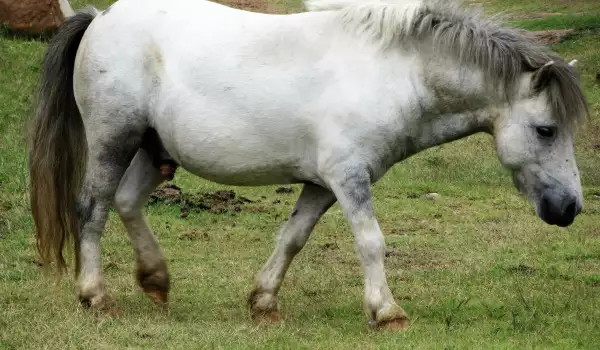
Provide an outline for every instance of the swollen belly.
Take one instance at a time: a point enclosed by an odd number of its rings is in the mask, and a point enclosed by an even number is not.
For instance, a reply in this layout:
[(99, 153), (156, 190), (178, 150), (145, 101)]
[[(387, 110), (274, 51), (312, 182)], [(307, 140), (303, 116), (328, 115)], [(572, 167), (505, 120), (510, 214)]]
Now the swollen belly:
[(244, 154), (228, 154), (225, 152), (220, 152), (209, 154), (192, 154), (184, 153), (179, 155), (178, 161), (181, 167), (193, 174), (208, 180), (227, 185), (238, 186), (253, 186), (283, 184), (295, 183), (307, 180), (300, 169), (298, 164), (287, 159), (262, 157), (248, 153)]
[[(269, 120), (235, 117), (233, 112), (223, 111), (215, 115), (211, 114), (198, 119), (183, 119), (170, 124), (163, 132), (167, 137), (162, 138), (167, 151), (181, 167), (198, 176), (221, 184), (241, 186), (249, 186), (285, 184), (309, 181), (314, 168), (309, 159), (305, 159), (305, 154), (309, 149), (302, 138), (298, 137), (298, 126), (288, 121)], [(209, 110), (221, 110), (217, 106)], [(227, 114), (228, 118), (220, 117)], [(181, 114), (192, 115), (192, 113)]]

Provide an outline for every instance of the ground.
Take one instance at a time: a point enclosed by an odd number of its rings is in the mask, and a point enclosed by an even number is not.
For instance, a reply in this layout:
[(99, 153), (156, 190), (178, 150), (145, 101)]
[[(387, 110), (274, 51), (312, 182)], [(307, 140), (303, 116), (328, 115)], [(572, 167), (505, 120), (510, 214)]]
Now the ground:
[[(577, 59), (591, 107), (591, 121), (577, 134), (577, 158), (584, 186), (585, 208), (572, 227), (564, 229), (548, 226), (536, 217), (530, 204), (515, 192), (508, 173), (499, 166), (489, 136), (479, 135), (426, 151), (393, 168), (374, 188), (375, 208), (388, 245), (386, 264), (392, 292), (411, 317), (412, 327), (405, 333), (384, 333), (369, 328), (362, 310), (362, 275), (351, 236), (338, 204), (322, 219), (310, 241), (292, 265), (282, 288), (280, 305), (284, 321), (280, 326), (256, 327), (250, 320), (245, 303), (256, 273), (271, 252), (276, 231), (290, 211), (301, 187), (280, 191), (275, 187), (249, 188), (220, 186), (179, 171), (169, 187), (154, 196), (146, 211), (165, 252), (173, 283), (169, 310), (158, 310), (137, 288), (133, 279), (134, 257), (124, 229), (113, 212), (103, 239), (103, 264), (108, 285), (124, 314), (119, 318), (96, 317), (76, 303), (71, 275), (55, 286), (51, 276), (45, 276), (36, 259), (33, 229), (27, 197), (27, 176), (24, 131), (32, 109), (32, 97), (45, 44), (38, 41), (2, 37), (0, 45), (0, 349), (25, 348), (314, 348), (524, 348), (600, 348), (600, 187), (600, 91), (595, 77), (600, 71), (600, 3), (596, 1), (492, 0), (478, 1), (488, 13), (505, 12), (512, 24), (533, 30), (572, 28), (576, 30), (552, 48), (566, 59)], [(298, 2), (277, 0), (253, 9), (283, 13), (302, 10)], [(442, 196), (431, 201), (422, 195), (433, 192)], [(102, 9), (111, 1), (91, 1)]]

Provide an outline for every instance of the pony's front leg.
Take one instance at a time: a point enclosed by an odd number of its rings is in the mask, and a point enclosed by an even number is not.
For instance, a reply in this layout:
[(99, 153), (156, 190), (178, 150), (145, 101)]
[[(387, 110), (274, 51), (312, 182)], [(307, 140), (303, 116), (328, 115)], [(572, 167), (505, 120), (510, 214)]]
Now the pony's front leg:
[(257, 276), (255, 289), (250, 293), (248, 300), (252, 318), (260, 322), (276, 322), (280, 319), (277, 302), (277, 295), (286, 272), (295, 255), (303, 248), (319, 218), (335, 203), (335, 197), (331, 191), (310, 183), (305, 185), (292, 213), (291, 213), (288, 221), (280, 232), (275, 249), (267, 262)]
[(408, 328), (408, 318), (404, 310), (396, 303), (388, 286), (384, 267), (385, 245), (384, 237), (379, 227), (372, 205), (370, 185), (370, 179), (367, 171), (350, 171), (344, 170), (338, 180), (330, 180), (331, 187), (344, 211), (345, 215), (351, 226), (355, 239), (355, 245), (361, 261), (365, 276), (364, 284), (364, 306), (368, 316), (380, 326), (392, 330), (402, 330)]

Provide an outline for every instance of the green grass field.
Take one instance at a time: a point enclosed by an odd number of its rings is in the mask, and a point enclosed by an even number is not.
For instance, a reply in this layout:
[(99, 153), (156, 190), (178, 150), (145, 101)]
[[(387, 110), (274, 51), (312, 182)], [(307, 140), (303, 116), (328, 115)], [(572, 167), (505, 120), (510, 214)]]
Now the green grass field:
[[(278, 326), (258, 327), (251, 322), (246, 306), (246, 295), (252, 287), (254, 276), (271, 253), (275, 234), (295, 202), (300, 186), (291, 194), (276, 194), (275, 187), (245, 188), (218, 186), (179, 170), (173, 182), (191, 195), (227, 188), (255, 202), (242, 205), (241, 210), (222, 213), (192, 211), (183, 219), (178, 206), (159, 202), (148, 206), (147, 213), (166, 255), (173, 283), (169, 310), (159, 310), (138, 289), (133, 279), (134, 255), (122, 225), (113, 212), (103, 238), (103, 263), (107, 285), (123, 312), (122, 318), (96, 317), (77, 304), (70, 274), (57, 287), (36, 263), (33, 226), (29, 211), (25, 141), (26, 124), (32, 113), (32, 100), (45, 43), (0, 36), (0, 349), (231, 348), (296, 348), (327, 349), (416, 348), (420, 349), (539, 348), (547, 349), (600, 348), (600, 91), (595, 75), (600, 72), (600, 2), (593, 0), (550, 1), (478, 0), (489, 13), (506, 12), (514, 24), (530, 29), (576, 28), (576, 33), (552, 48), (566, 59), (577, 58), (592, 112), (590, 122), (577, 136), (577, 158), (585, 191), (585, 210), (568, 229), (548, 226), (536, 217), (530, 204), (516, 193), (508, 173), (499, 166), (489, 136), (479, 135), (428, 150), (394, 167), (374, 188), (375, 208), (389, 248), (386, 263), (390, 287), (411, 318), (412, 327), (404, 333), (379, 332), (369, 328), (362, 310), (362, 273), (353, 246), (353, 237), (337, 204), (324, 216), (307, 246), (292, 264), (279, 296), (284, 321)], [(271, 4), (283, 12), (301, 9), (297, 1), (276, 0)], [(429, 201), (417, 196), (429, 192), (442, 194), (439, 201)], [(91, 2), (103, 9), (112, 1), (100, 0)]]

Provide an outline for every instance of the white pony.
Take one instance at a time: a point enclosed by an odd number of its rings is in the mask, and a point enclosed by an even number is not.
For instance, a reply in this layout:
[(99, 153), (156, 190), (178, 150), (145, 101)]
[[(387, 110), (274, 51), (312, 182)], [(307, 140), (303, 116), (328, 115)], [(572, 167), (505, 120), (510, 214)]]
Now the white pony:
[(423, 150), (479, 132), (493, 134), (500, 163), (513, 171), (516, 187), (528, 197), (544, 222), (568, 227), (582, 208), (583, 198), (573, 144), (573, 128), (587, 116), (587, 105), (574, 68), (515, 30), (504, 28), (477, 13), (447, 1), (308, 1), (310, 12), (288, 15), (271, 15), (248, 12), (201, 0), (121, 0), (102, 12), (79, 13), (69, 19), (50, 43), (44, 61), (37, 115), (34, 121), (30, 155), (31, 201), (40, 255), (47, 262), (55, 261), (61, 272), (66, 265), (61, 250), (71, 237), (75, 247), (78, 296), (83, 303), (105, 311), (112, 303), (104, 284), (100, 259), (100, 241), (109, 208), (113, 203), (125, 226), (137, 255), (137, 280), (147, 294), (160, 303), (167, 302), (169, 276), (161, 248), (141, 213), (150, 193), (166, 178), (159, 168), (170, 162), (206, 179), (229, 185), (305, 184), (302, 193), (278, 238), (275, 250), (258, 276), (248, 302), (253, 318), (278, 320), (277, 294), (289, 264), (305, 244), (316, 223), (334, 202), (339, 202), (351, 226), (364, 272), (364, 305), (370, 321), (393, 329), (406, 328), (409, 319), (388, 288), (384, 266), (384, 239), (373, 210), (370, 187), (396, 163)]

